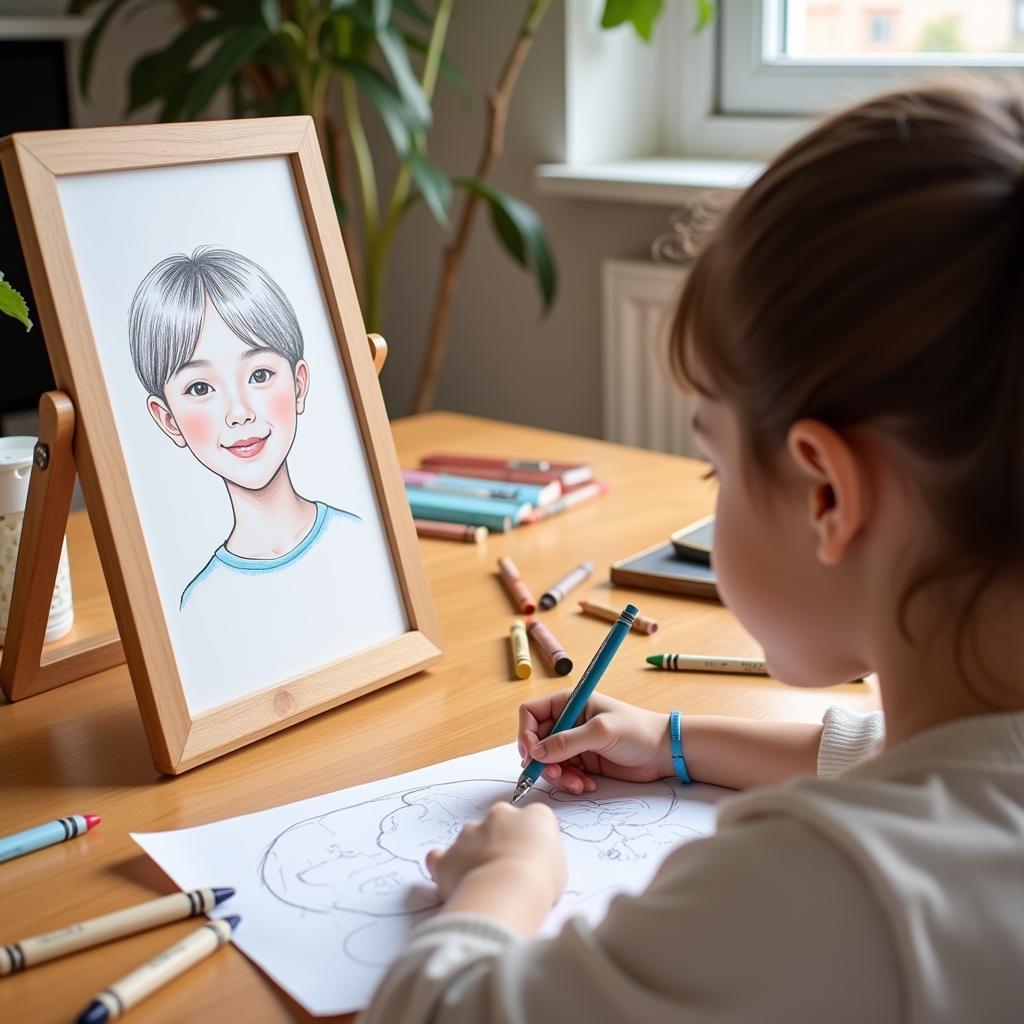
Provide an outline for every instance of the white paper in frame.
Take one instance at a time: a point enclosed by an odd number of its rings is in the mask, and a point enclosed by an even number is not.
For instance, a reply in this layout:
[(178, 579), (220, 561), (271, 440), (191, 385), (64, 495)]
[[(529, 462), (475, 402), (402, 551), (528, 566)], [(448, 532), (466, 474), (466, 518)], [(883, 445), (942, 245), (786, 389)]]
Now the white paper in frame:
[(287, 118), (28, 133), (4, 139), (0, 153), (56, 382), (76, 405), (75, 456), (125, 652), (155, 762), (173, 774), (428, 666), (440, 658), (438, 630), (386, 415), (311, 119)]

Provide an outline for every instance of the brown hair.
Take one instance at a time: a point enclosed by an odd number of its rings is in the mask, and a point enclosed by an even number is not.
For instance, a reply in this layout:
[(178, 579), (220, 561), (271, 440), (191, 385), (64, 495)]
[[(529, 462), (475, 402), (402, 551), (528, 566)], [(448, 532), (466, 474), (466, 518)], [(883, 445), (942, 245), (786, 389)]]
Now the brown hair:
[(953, 561), (985, 578), (1024, 566), (1024, 99), (1010, 87), (963, 81), (894, 92), (868, 100), (832, 117), (788, 148), (736, 202), (690, 272), (672, 331), (672, 360), (679, 377), (705, 394), (726, 398), (739, 412), (747, 451), (760, 466), (784, 443), (789, 428), (798, 418), (815, 418), (839, 430), (862, 424), (876, 425), (910, 451), (924, 468), (918, 484), (930, 500)]

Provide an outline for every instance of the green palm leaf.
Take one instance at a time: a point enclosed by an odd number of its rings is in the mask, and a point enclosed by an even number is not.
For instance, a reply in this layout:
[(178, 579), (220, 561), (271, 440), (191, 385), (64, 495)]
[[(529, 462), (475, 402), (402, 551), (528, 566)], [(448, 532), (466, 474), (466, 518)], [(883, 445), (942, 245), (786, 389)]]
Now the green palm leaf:
[(478, 195), (488, 203), (494, 229), (507, 251), (524, 267), (531, 270), (536, 278), (541, 294), (544, 312), (548, 311), (555, 297), (557, 284), (556, 266), (547, 236), (539, 216), (531, 207), (505, 192), (477, 179), (456, 179), (456, 184)]

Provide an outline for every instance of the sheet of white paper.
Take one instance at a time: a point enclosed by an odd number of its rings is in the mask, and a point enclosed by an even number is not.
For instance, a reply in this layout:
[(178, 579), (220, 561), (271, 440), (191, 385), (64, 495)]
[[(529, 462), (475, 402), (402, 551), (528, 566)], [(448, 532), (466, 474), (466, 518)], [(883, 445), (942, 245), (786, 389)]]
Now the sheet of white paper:
[[(339, 1014), (364, 1007), (387, 965), (402, 947), (411, 928), (438, 906), (436, 892), (422, 864), (427, 850), (453, 843), (465, 821), (480, 819), (492, 804), (510, 799), (520, 760), (511, 744), (378, 781), (255, 813), (183, 830), (136, 835), (132, 837), (182, 889), (232, 885), (237, 893), (216, 912), (241, 916), (234, 943), (313, 1015)], [(668, 781), (640, 785), (601, 780), (598, 792), (579, 797), (549, 790), (543, 780), (525, 800), (546, 800), (558, 817), (568, 861), (568, 889), (545, 923), (544, 933), (553, 933), (573, 913), (599, 920), (615, 893), (641, 891), (671, 847), (714, 831), (715, 803), (730, 791), (699, 785), (684, 788)]]

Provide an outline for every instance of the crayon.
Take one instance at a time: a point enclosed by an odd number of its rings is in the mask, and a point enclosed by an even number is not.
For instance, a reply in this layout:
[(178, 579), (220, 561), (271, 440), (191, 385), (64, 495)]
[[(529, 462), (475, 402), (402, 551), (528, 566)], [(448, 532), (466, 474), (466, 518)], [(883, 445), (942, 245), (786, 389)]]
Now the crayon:
[(0, 863), (34, 851), (81, 836), (100, 823), (101, 817), (94, 815), (75, 815), (59, 819), (24, 831), (0, 838)]
[(762, 659), (666, 653), (648, 656), (645, 660), (656, 668), (673, 671), (718, 672), (723, 673), (769, 675), (765, 663)]
[(523, 679), (529, 678), (532, 673), (532, 662), (529, 649), (528, 637), (525, 626), (522, 620), (517, 619), (512, 623), (510, 636), (516, 678)]
[(115, 1019), (172, 980), (203, 960), (230, 941), (231, 935), (240, 920), (235, 914), (219, 919), (211, 920), (118, 981), (100, 991), (77, 1019), (77, 1024), (100, 1024)]
[[(582, 600), (579, 604), (582, 613), (607, 621), (617, 621), (619, 614), (615, 610), (604, 605)], [(632, 630), (649, 635), (657, 632), (659, 625), (657, 621), (649, 617), (637, 615), (632, 626)]]
[(573, 665), (572, 660), (555, 637), (545, 625), (536, 620), (530, 620), (527, 625), (527, 630), (539, 649), (543, 658), (550, 668), (558, 675), (566, 675), (572, 671)]
[(547, 589), (539, 600), (540, 607), (547, 610), (554, 607), (573, 589), (589, 578), (593, 571), (593, 563), (585, 561)]
[(498, 560), (499, 575), (503, 584), (518, 612), (522, 614), (532, 614), (536, 609), (536, 601), (512, 560), (507, 557), (503, 557)]
[[(637, 611), (637, 607), (629, 603), (598, 649), (570, 696), (550, 731), (549, 737), (574, 727), (603, 675), (620, 647)], [(520, 775), (511, 799), (512, 805), (527, 794), (540, 777), (546, 766), (542, 761), (531, 758)]]
[(474, 497), (463, 494), (447, 494), (422, 488), (406, 487), (406, 496), (414, 519), (460, 523), (477, 526), (485, 526), (492, 532), (506, 532), (511, 525), (518, 524), (533, 507), (527, 503), (511, 502)]
[(140, 932), (174, 921), (206, 913), (232, 896), (236, 890), (230, 888), (206, 888), (187, 892), (179, 892), (145, 902), (14, 943), (0, 947), (0, 976), (17, 972), (71, 953), (96, 946), (115, 939)]
[(545, 485), (516, 483), (480, 477), (439, 473), (423, 470), (403, 470), (403, 478), (405, 485), (454, 494), (464, 494), (501, 500), (516, 501), (536, 506), (548, 504), (560, 497), (561, 487), (557, 480)]
[(523, 525), (536, 522), (569, 510), (575, 506), (602, 495), (607, 492), (609, 485), (604, 481), (593, 481), (566, 493), (561, 497), (547, 505), (535, 508), (524, 516), (522, 520)]
[(437, 521), (414, 520), (414, 521), (418, 536), (428, 538), (445, 539), (468, 543), (480, 543), (487, 537), (487, 527)]
[[(647, 656), (646, 662), (660, 669), (674, 671), (720, 672), (724, 673), (741, 674), (771, 675), (763, 659), (669, 653)], [(863, 676), (848, 681), (854, 683), (865, 683)]]
[(456, 475), (474, 475), (514, 482), (545, 484), (557, 480), (563, 488), (584, 483), (592, 479), (592, 469), (589, 464), (557, 462), (548, 460), (507, 459), (502, 457), (471, 456), (448, 453), (435, 453), (421, 457), (420, 468), (424, 470)]

